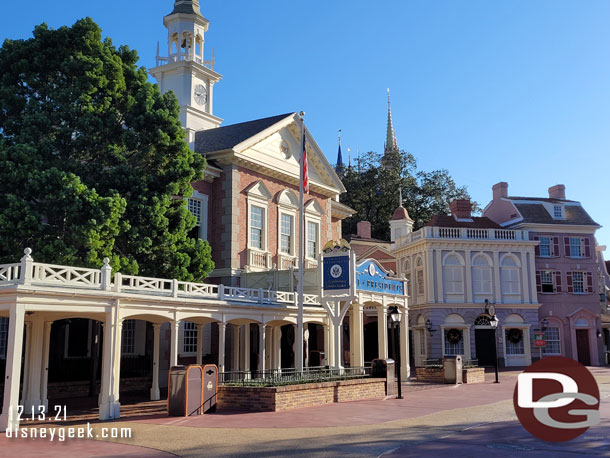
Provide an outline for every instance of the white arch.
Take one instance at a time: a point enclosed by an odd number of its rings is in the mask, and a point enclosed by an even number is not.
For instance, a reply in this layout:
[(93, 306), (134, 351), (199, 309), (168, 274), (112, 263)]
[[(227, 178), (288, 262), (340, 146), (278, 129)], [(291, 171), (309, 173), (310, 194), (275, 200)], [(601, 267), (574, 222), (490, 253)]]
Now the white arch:
[(445, 319), (444, 323), (447, 324), (464, 324), (465, 322), (464, 318), (460, 315), (456, 313), (451, 313), (445, 317)]
[(504, 267), (521, 267), (521, 264), (517, 256), (512, 253), (507, 253), (503, 255), (502, 255), (500, 259), (500, 265)]
[(524, 324), (525, 322), (524, 318), (519, 314), (514, 313), (509, 315), (504, 320), (506, 324)]
[[(482, 267), (490, 266), (494, 263), (493, 262), (491, 258), (487, 253), (481, 252), (476, 252), (472, 259), (472, 266), (484, 266)], [(481, 259), (485, 260), (485, 264), (476, 262), (480, 260), (482, 260)]]
[(276, 198), (276, 202), (280, 205), (287, 207), (293, 208), (297, 208), (299, 203), (298, 197), (293, 191), (288, 189), (285, 189), (277, 193)]
[(310, 200), (305, 204), (305, 212), (316, 215), (316, 216), (320, 216), (320, 217), (324, 215), (324, 211), (321, 205), (317, 200), (317, 199), (314, 198)]
[[(454, 251), (450, 251), (452, 252), (447, 253), (443, 256), (442, 263), (444, 265), (457, 265), (464, 266), (465, 262), (463, 257), (461, 254)], [(458, 264), (448, 263), (447, 261), (454, 257), (458, 260)]]

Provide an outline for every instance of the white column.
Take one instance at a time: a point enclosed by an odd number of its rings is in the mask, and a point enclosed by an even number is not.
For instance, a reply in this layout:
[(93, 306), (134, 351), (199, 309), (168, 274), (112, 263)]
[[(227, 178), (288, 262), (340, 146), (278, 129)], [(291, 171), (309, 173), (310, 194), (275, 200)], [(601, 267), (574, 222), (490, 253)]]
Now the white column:
[(409, 341), (409, 326), (408, 311), (404, 310), (402, 314), (400, 326), (400, 341), (401, 363), (400, 372), (401, 370), (401, 377), (403, 381), (409, 380), (410, 376), (410, 367), (409, 358), (410, 354)]
[[(45, 325), (43, 317), (39, 314), (35, 314), (33, 318), (29, 329), (31, 336), (29, 346), (29, 355), (25, 365), (29, 366), (28, 372), (27, 391), (25, 391), (24, 401), (23, 405), (25, 410), (31, 412), (33, 407), (34, 412), (39, 412), (39, 407), (41, 404), (41, 386), (43, 363), (43, 352), (42, 352), (44, 337), (44, 327)], [(24, 380), (24, 387), (27, 385)]]
[[(338, 322), (334, 327), (334, 343), (335, 349), (334, 368), (338, 369), (342, 369), (342, 354), (341, 356), (342, 350), (341, 340), (342, 332), (342, 322)], [(340, 301), (335, 301), (336, 316), (340, 316), (341, 307), (340, 305)]]
[(432, 303), (436, 302), (435, 293), (434, 270), (434, 261), (433, 250), (427, 250), (425, 253), (425, 263), (427, 283), (427, 302)]
[(15, 430), (19, 425), (18, 415), (19, 395), (19, 388), (20, 382), (24, 324), (24, 306), (21, 304), (15, 304), (10, 306), (9, 329), (7, 342), (6, 361), (6, 373), (4, 381), (4, 393), (2, 413), (0, 415), (0, 431), (5, 431), (8, 429)]
[(119, 326), (118, 315), (118, 310), (115, 308), (106, 314), (104, 326), (104, 333), (102, 371), (102, 376), (100, 393), (99, 418), (101, 420), (115, 419), (120, 417), (120, 404), (118, 395), (120, 380), (120, 362), (121, 338), (122, 326)]
[(303, 341), (302, 345), (304, 349), (304, 367), (309, 367), (309, 334), (308, 323), (304, 323), (304, 334)]
[(32, 329), (32, 321), (25, 321), (25, 350), (24, 354), (23, 375), (23, 381), (21, 389), (21, 397), (20, 402), (23, 407), (26, 403), (28, 393), (30, 378), (31, 351)]
[(387, 315), (388, 307), (384, 305), (377, 306), (378, 324), (378, 357), (381, 359), (388, 359), (388, 338)]
[(180, 320), (170, 321), (170, 359), (169, 364), (170, 368), (178, 365), (179, 343), (179, 334)]
[(50, 337), (52, 324), (51, 320), (44, 323), (44, 335), (43, 340), (42, 355), (41, 390), (41, 403), (48, 411), (47, 387), (48, 389), (48, 368), (49, 364), (50, 342)]
[(324, 358), (321, 362), (322, 366), (329, 365), (328, 360), (329, 362), (330, 350), (330, 346), (329, 331), (330, 327), (327, 323), (323, 327), (324, 334), (323, 339)]
[(264, 371), (266, 368), (266, 332), (265, 323), (261, 323), (259, 326), (259, 364), (257, 369), (260, 371)]
[(500, 281), (499, 253), (495, 250), (493, 253), (493, 263), (494, 279), (495, 303), (501, 303), (502, 299)]
[(331, 320), (327, 325), (328, 351), (326, 355), (328, 367), (335, 367), (335, 358), (336, 354), (335, 345), (336, 344), (335, 337), (335, 327)]
[(204, 325), (202, 324), (197, 324), (197, 351), (196, 362), (197, 366), (202, 364), (203, 349), (203, 331)]
[[(531, 293), (532, 303), (538, 302), (537, 295), (537, 288), (536, 281), (530, 281), (529, 285), (531, 289)], [(535, 261), (533, 253), (529, 253), (531, 254), (528, 254), (530, 270), (531, 274), (529, 278), (535, 277), (536, 268), (535, 265)]]
[(522, 283), (521, 291), (522, 299), (523, 303), (531, 303), (530, 300), (528, 284), (528, 277), (527, 273), (528, 271), (528, 267), (526, 257), (526, 253), (522, 251), (521, 254), (521, 285)]
[(444, 302), (443, 276), (442, 275), (442, 251), (439, 249), (435, 250), (436, 254), (436, 273), (435, 277), (436, 281), (435, 282), (438, 286), (438, 298), (437, 302), (441, 303)]
[(240, 326), (232, 325), (233, 337), (233, 344), (232, 346), (233, 352), (231, 356), (231, 362), (232, 360), (231, 369), (233, 371), (240, 371), (240, 364), (239, 366), (240, 359)]
[(352, 367), (364, 367), (364, 352), (363, 329), (363, 308), (362, 304), (356, 303), (352, 305), (352, 307), (354, 330), (355, 346), (354, 359), (352, 362)]
[(274, 352), (274, 369), (281, 369), (281, 326), (275, 326), (274, 329), (273, 343), (274, 349), (273, 354)]
[(150, 397), (152, 401), (160, 400), (159, 379), (159, 367), (160, 335), (161, 323), (154, 323), (153, 326), (153, 356), (152, 379), (152, 386), (150, 392)]
[(248, 323), (243, 326), (244, 336), (244, 342), (243, 349), (244, 347), (243, 356), (243, 369), (247, 374), (250, 370), (250, 331), (250, 324)]
[(225, 340), (226, 334), (226, 323), (222, 322), (218, 322), (219, 335), (218, 350), (218, 367), (219, 372), (226, 372), (225, 365), (225, 344), (226, 344)]
[(465, 250), (465, 283), (466, 303), (473, 303), (472, 282), (471, 254), (471, 250)]

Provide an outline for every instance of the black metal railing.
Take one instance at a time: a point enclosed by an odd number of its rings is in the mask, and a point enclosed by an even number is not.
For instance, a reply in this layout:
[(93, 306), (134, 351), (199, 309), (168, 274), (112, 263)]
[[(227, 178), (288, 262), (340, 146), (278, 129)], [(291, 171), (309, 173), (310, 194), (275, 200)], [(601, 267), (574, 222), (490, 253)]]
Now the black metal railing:
[(297, 384), (312, 383), (369, 377), (371, 373), (371, 366), (363, 367), (350, 367), (339, 369), (327, 367), (308, 367), (299, 372), (294, 368), (272, 369), (261, 371), (232, 371), (219, 373), (219, 383), (229, 386), (276, 386)]

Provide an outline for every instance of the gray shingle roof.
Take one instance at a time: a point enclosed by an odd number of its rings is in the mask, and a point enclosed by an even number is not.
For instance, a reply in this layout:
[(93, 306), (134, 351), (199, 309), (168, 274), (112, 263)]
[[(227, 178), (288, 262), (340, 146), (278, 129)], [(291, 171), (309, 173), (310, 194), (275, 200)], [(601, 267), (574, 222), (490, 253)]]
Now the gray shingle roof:
[(471, 217), (471, 221), (458, 221), (453, 215), (439, 214), (434, 214), (426, 226), (442, 227), (469, 228), (496, 229), (501, 229), (502, 227), (488, 217)]
[[(554, 219), (544, 207), (542, 204), (526, 204), (520, 203), (517, 199), (512, 202), (524, 218), (523, 222), (545, 224), (572, 225), (584, 225), (599, 226), (588, 214), (583, 207), (574, 205), (567, 205), (564, 207), (565, 211), (565, 220)], [(557, 203), (565, 202), (567, 201), (557, 200)]]
[(168, 15), (180, 13), (187, 14), (194, 14), (198, 16), (201, 16), (200, 8), (198, 0), (190, 1), (176, 1), (172, 12)]
[(234, 124), (212, 129), (196, 132), (195, 139), (195, 152), (202, 154), (230, 149), (247, 139), (251, 137), (282, 120), (294, 114), (295, 113), (287, 113), (285, 114)]

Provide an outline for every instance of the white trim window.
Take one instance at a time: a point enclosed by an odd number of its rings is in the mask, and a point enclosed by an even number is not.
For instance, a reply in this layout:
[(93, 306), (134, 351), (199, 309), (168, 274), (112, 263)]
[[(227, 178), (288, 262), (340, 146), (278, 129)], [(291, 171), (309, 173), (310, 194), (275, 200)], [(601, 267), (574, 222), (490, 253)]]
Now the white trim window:
[(554, 205), (553, 208), (553, 217), (556, 218), (562, 218), (564, 217), (563, 212), (563, 206), (561, 205)]
[[(489, 261), (485, 255), (478, 255), (473, 260), (472, 265), (472, 271), (473, 293), (475, 296), (480, 295), (484, 295), (488, 296), (492, 294), (492, 283), (491, 266)], [(478, 298), (483, 302), (484, 298)]]
[(265, 249), (263, 232), (265, 220), (265, 209), (256, 205), (252, 205), (250, 209), (250, 243), (251, 247), (263, 250)]
[(552, 241), (550, 236), (540, 236), (539, 239), (540, 244), (539, 247), (539, 256), (542, 257), (551, 257), (552, 255), (552, 249), (551, 245)]
[(575, 258), (579, 258), (584, 257), (584, 239), (579, 237), (570, 237), (569, 242), (570, 252), (569, 257)]
[(576, 293), (585, 293), (585, 279), (584, 272), (577, 271), (573, 271), (572, 274), (572, 282), (573, 292)]
[(8, 336), (8, 330), (9, 330), (8, 326), (9, 322), (8, 323), (8, 318), (2, 317), (0, 320), (0, 359), (5, 359), (6, 357), (7, 346)]
[(463, 264), (460, 258), (454, 254), (450, 254), (445, 257), (443, 265), (444, 291), (448, 294), (463, 294), (464, 290), (463, 271)]
[(280, 247), (279, 251), (284, 254), (293, 255), (294, 251), (293, 247), (294, 245), (294, 215), (289, 214), (280, 212)]
[[(525, 355), (524, 338), (524, 330), (515, 328), (507, 329), (505, 331), (505, 343), (506, 355)], [(519, 332), (521, 330), (521, 335), (519, 340), (516, 340), (514, 336)]]
[(559, 327), (547, 327), (544, 332), (544, 337), (546, 342), (546, 346), (542, 348), (543, 354), (550, 355), (561, 355), (560, 335), (560, 331)]
[(122, 354), (129, 355), (135, 353), (136, 327), (136, 320), (132, 319), (128, 319), (123, 321), (122, 330), (121, 350)]
[(208, 196), (195, 191), (191, 197), (187, 201), (187, 208), (196, 219), (196, 223), (189, 233), (189, 237), (207, 240), (207, 223), (208, 219), (207, 215), (208, 211)]
[(541, 279), (541, 283), (542, 293), (554, 293), (555, 291), (554, 280), (553, 282), (554, 272), (552, 271), (541, 271), (540, 273)]
[(502, 260), (500, 270), (501, 289), (503, 295), (515, 296), (520, 294), (520, 269), (518, 263), (513, 256), (507, 255)]
[(197, 328), (196, 323), (192, 322), (186, 321), (183, 327), (183, 354), (193, 354), (197, 352)]
[[(444, 328), (444, 355), (450, 356), (459, 355), (464, 355), (464, 329), (450, 328)], [(459, 341), (455, 342), (456, 338), (455, 334), (458, 334)], [(452, 339), (448, 338), (451, 337)]]
[(306, 255), (308, 258), (315, 259), (318, 253), (319, 241), (319, 223), (311, 221), (307, 221), (307, 246)]

